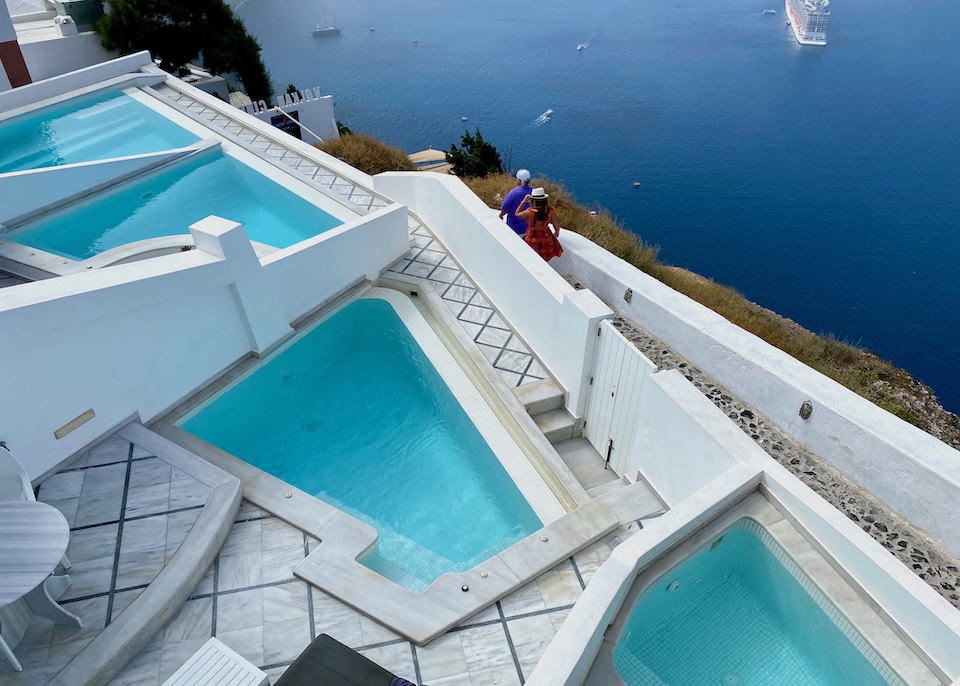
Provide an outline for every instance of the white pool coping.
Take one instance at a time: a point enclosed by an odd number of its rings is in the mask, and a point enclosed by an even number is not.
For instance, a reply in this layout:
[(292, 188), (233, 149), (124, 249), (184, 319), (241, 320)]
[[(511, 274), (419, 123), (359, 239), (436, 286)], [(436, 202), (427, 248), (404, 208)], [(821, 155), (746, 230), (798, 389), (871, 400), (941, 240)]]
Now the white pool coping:
[(393, 306), (467, 412), (537, 514), (544, 527), (469, 570), (441, 575), (423, 593), (414, 593), (359, 563), (377, 542), (377, 532), (372, 526), (213, 446), (178, 426), (264, 363), (260, 361), (239, 365), (151, 426), (154, 431), (240, 478), (247, 499), (323, 542), (294, 570), (296, 575), (421, 646), (617, 528), (620, 521), (599, 498), (568, 511), (545, 482), (422, 315), (406, 295), (390, 289), (366, 287), (323, 311), (276, 352), (280, 352), (355, 298), (382, 298)]

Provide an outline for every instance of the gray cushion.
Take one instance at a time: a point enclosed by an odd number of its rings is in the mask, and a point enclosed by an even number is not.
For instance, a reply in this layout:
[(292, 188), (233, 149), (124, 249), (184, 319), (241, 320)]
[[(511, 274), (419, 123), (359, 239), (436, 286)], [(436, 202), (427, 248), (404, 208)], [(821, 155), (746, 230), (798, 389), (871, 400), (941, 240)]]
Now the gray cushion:
[(274, 686), (390, 686), (395, 676), (367, 658), (325, 634), (321, 634), (315, 639), (278, 679)]

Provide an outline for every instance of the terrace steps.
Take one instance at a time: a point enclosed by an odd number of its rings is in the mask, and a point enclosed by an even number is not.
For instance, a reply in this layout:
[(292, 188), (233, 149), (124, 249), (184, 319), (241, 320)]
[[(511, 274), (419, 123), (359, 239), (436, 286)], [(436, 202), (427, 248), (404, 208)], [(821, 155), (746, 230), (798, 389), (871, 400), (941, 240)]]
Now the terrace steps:
[(514, 388), (514, 394), (531, 416), (561, 408), (564, 400), (564, 390), (552, 379), (548, 378), (537, 382)]
[(546, 438), (553, 444), (556, 444), (574, 438), (575, 421), (565, 409), (561, 408), (553, 409), (532, 416), (532, 418)]

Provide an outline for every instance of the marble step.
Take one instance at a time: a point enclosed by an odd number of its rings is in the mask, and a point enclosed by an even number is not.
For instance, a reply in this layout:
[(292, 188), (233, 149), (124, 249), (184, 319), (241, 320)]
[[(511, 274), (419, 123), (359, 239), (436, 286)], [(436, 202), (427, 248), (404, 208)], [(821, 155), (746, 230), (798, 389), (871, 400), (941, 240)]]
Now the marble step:
[(553, 444), (567, 440), (573, 437), (575, 423), (573, 419), (565, 409), (559, 408), (537, 414), (532, 417), (534, 421), (547, 439)]
[(553, 379), (544, 379), (537, 382), (514, 388), (514, 394), (524, 406), (528, 414), (532, 416), (563, 407), (564, 391)]

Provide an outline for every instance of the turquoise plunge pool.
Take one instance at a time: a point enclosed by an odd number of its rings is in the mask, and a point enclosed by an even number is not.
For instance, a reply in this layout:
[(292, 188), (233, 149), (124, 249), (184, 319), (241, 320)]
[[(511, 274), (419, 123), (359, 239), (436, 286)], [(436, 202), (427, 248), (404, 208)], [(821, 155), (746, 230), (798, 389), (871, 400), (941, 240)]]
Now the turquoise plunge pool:
[(379, 534), (377, 553), (362, 561), (366, 566), (419, 593), (444, 572), (465, 571), (542, 527), (541, 522), (390, 303), (380, 298), (360, 298), (339, 310), (180, 424), (184, 430), (374, 526)]
[(198, 141), (198, 137), (125, 93), (118, 91), (108, 91), (83, 97), (0, 122), (0, 173), (24, 170), (160, 151), (187, 146)]
[(614, 651), (614, 665), (628, 686), (751, 686), (757, 684), (784, 686), (877, 686), (903, 683), (899, 677), (762, 527), (751, 519), (742, 519), (654, 583), (639, 597)]
[(188, 234), (190, 225), (211, 214), (242, 223), (250, 239), (278, 248), (284, 248), (343, 224), (338, 219), (229, 155), (217, 152), (199, 156), (195, 159), (125, 185), (58, 213), (51, 218), (10, 233), (3, 238), (73, 259), (86, 259), (106, 250), (136, 241), (170, 235)]

